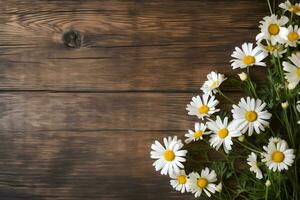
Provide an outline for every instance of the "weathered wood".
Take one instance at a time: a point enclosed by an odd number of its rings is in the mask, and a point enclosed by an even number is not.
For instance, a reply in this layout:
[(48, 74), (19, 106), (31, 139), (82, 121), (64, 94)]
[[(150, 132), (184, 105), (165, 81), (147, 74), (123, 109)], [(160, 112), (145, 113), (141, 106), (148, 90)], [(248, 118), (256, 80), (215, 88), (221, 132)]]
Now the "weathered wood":
[[(35, 90), (63, 90), (126, 91), (159, 91), (164, 90), (197, 91), (205, 79), (205, 75), (211, 70), (216, 70), (223, 73), (234, 74), (229, 65), (230, 55), (235, 45), (241, 45), (244, 41), (253, 42), (257, 31), (258, 22), (267, 11), (264, 1), (229, 1), (223, 0), (218, 2), (212, 1), (151, 1), (147, 2), (123, 1), (90, 1), (86, 2), (70, 1), (44, 1), (40, 3), (33, 1), (20, 2), (14, 1), (0, 3), (0, 10), (4, 10), (0, 17), (0, 75), (0, 89)], [(73, 30), (81, 34), (82, 39), (80, 48), (72, 48), (63, 41), (64, 33)]]
[(51, 199), (68, 200), (95, 199), (120, 200), (128, 199), (132, 200), (145, 199), (193, 199), (192, 195), (181, 195), (173, 190), (169, 184), (169, 178), (165, 176), (161, 176), (154, 170), (150, 156), (150, 147), (154, 140), (159, 140), (168, 135), (174, 135), (183, 136), (184, 132), (172, 131), (114, 131), (70, 132), (47, 132), (0, 132), (0, 195), (2, 199), (11, 200), (19, 199), (42, 200)]
[[(9, 93), (0, 93), (0, 107), (1, 111), (0, 120), (0, 130), (7, 131), (57, 130), (125, 130), (185, 130), (191, 127), (192, 121), (197, 121), (196, 117), (187, 116), (186, 106), (191, 100), (193, 93), (51, 93), (43, 92), (27, 93), (21, 92)], [(224, 99), (221, 107), (227, 107), (226, 102)], [(236, 94), (232, 97), (236, 98)]]
[[(64, 200), (99, 199), (103, 200), (172, 199), (195, 199), (190, 195), (181, 195), (169, 187), (168, 177), (163, 177), (154, 171), (149, 157), (150, 145), (155, 139), (160, 139), (168, 135), (182, 136), (197, 119), (188, 116), (185, 107), (193, 95), (200, 93), (199, 89), (207, 73), (214, 70), (231, 75), (236, 73), (229, 65), (230, 55), (234, 47), (246, 42), (254, 42), (259, 19), (268, 14), (267, 2), (258, 0), (168, 0), (160, 1), (114, 0), (39, 0), (0, 0), (0, 180), (0, 199), (11, 200)], [(232, 92), (228, 94), (236, 99), (241, 94)], [(235, 86), (224, 85), (226, 90), (235, 90)], [(261, 75), (263, 68), (258, 68), (259, 80), (263, 79)], [(230, 106), (223, 101), (223, 108)]]

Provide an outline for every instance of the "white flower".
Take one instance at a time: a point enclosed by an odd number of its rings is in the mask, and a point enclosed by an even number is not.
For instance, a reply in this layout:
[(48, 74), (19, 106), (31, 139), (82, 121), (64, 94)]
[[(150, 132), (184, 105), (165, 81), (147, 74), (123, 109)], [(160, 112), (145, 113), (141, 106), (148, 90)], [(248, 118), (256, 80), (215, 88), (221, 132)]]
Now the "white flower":
[(268, 145), (269, 146), (264, 146), (263, 148), (266, 152), (262, 154), (264, 156), (263, 157), (262, 161), (265, 162), (265, 163), (269, 169), (274, 171), (274, 172), (278, 170), (278, 171), (287, 170), (289, 165), (290, 166), (293, 164), (295, 156), (294, 154), (294, 150), (292, 149), (288, 149), (287, 142), (283, 140), (282, 140), (275, 144), (270, 142)]
[(293, 13), (299, 16), (300, 16), (300, 3), (297, 3), (293, 5), (289, 0), (288, 0), (285, 2), (280, 4), (279, 7), (285, 10), (286, 11), (292, 12)]
[(239, 101), (238, 106), (233, 104), (233, 108), (231, 112), (233, 113), (233, 117), (234, 119), (232, 123), (236, 126), (235, 127), (243, 133), (246, 133), (248, 130), (248, 135), (250, 136), (252, 135), (254, 130), (258, 134), (266, 129), (264, 128), (269, 126), (269, 122), (268, 121), (266, 121), (270, 119), (272, 115), (265, 109), (266, 105), (267, 104), (263, 102), (259, 99), (256, 99), (248, 97), (246, 98), (248, 99), (241, 98), (240, 103)]
[(277, 145), (277, 143), (281, 142), (285, 142), (287, 141), (280, 139), (282, 138), (276, 137), (273, 137), (269, 138), (269, 144), (273, 144)]
[(287, 109), (287, 108), (289, 105), (287, 101), (286, 101), (282, 103), (281, 104), (281, 105), (283, 109)]
[(205, 124), (201, 123), (195, 123), (194, 128), (195, 126), (195, 131), (190, 130), (189, 129), (187, 134), (185, 134), (185, 137), (187, 137), (186, 141), (185, 139), (185, 143), (187, 143), (187, 144), (193, 141), (198, 141), (200, 139), (202, 140), (203, 139), (203, 135), (211, 134), (210, 133), (209, 131), (206, 131), (206, 127), (207, 128)]
[(156, 170), (157, 171), (161, 170), (161, 174), (164, 175), (168, 174), (170, 175), (174, 173), (179, 173), (180, 168), (184, 168), (183, 164), (181, 163), (186, 161), (185, 157), (187, 152), (187, 150), (181, 150), (183, 146), (183, 145), (180, 139), (179, 141), (176, 136), (174, 137), (163, 138), (164, 145), (163, 147), (162, 144), (155, 140), (155, 144), (152, 144), (151, 149), (154, 151), (151, 151), (151, 158), (157, 160), (153, 163), (153, 167), (154, 165)]
[(232, 65), (233, 69), (240, 68), (242, 69), (247, 67), (256, 65), (257, 66), (265, 66), (267, 65), (263, 62), (260, 62), (268, 55), (261, 49), (262, 48), (258, 46), (254, 48), (252, 43), (245, 43), (242, 45), (242, 49), (235, 47), (235, 51), (232, 53), (231, 57), (235, 58), (231, 60), (231, 67)]
[(216, 73), (214, 71), (207, 75), (207, 79), (209, 80), (205, 81), (205, 82), (201, 88), (202, 91), (206, 94), (212, 95), (210, 94), (214, 93), (214, 95), (217, 91), (217, 87), (218, 89), (221, 84), (221, 83), (227, 79), (224, 74)]
[(217, 176), (214, 170), (213, 170), (210, 172), (209, 168), (206, 167), (205, 169), (201, 171), (201, 175), (200, 176), (197, 172), (193, 172), (189, 174), (188, 186), (191, 192), (195, 194), (195, 197), (200, 197), (202, 193), (203, 190), (209, 198), (212, 195), (209, 193), (215, 193), (216, 189), (216, 185), (213, 183), (217, 181)]
[(271, 186), (271, 181), (268, 179), (265, 183), (266, 188), (267, 187)]
[(282, 65), (283, 65), (283, 70), (286, 71), (285, 74), (285, 78), (288, 82), (289, 83), (288, 87), (291, 89), (293, 89), (296, 87), (300, 80), (300, 52), (295, 53), (297, 54), (292, 54), (289, 58), (288, 56), (289, 60), (294, 64), (292, 64), (288, 62), (284, 61)]
[(231, 147), (233, 143), (232, 140), (233, 137), (238, 137), (242, 134), (231, 124), (233, 123), (228, 123), (228, 117), (225, 117), (223, 123), (219, 116), (217, 116), (216, 119), (216, 121), (212, 121), (208, 122), (207, 123), (208, 128), (213, 131), (214, 134), (212, 134), (210, 139), (209, 141), (211, 146), (217, 150), (219, 149), (222, 144), (223, 144), (224, 151), (227, 153), (232, 149)]
[(261, 179), (263, 178), (262, 172), (260, 168), (258, 167), (257, 162), (257, 155), (255, 153), (251, 152), (252, 153), (248, 156), (247, 160), (248, 165), (250, 165), (250, 171), (254, 172), (255, 174), (256, 172), (256, 178)]
[(221, 192), (223, 187), (222, 184), (222, 182), (220, 182), (216, 187), (216, 191), (219, 192)]
[(171, 186), (177, 191), (181, 191), (179, 192), (183, 193), (187, 191), (188, 192), (189, 190), (187, 184), (188, 177), (187, 176), (185, 171), (184, 170), (180, 170), (179, 173), (173, 174), (170, 175), (171, 180), (170, 181)]
[(297, 24), (296, 26), (295, 24), (294, 28), (291, 24), (288, 28), (282, 28), (284, 29), (280, 32), (280, 36), (285, 40), (285, 45), (287, 46), (296, 47), (300, 42), (300, 29)]
[(279, 44), (271, 44), (271, 43), (267, 41), (267, 45), (263, 45), (262, 43), (258, 43), (258, 47), (259, 45), (263, 50), (265, 52), (269, 54), (275, 56), (273, 57), (279, 58), (277, 57), (281, 58), (284, 53), (286, 53), (287, 49), (286, 48), (285, 49), (283, 45)]
[(238, 75), (241, 81), (246, 81), (248, 77), (248, 75), (244, 72), (240, 73)]
[(260, 42), (265, 39), (265, 40), (270, 41), (273, 45), (277, 43), (284, 43), (284, 41), (282, 37), (280, 35), (280, 31), (284, 30), (283, 29), (283, 26), (289, 21), (287, 17), (282, 15), (280, 19), (278, 19), (278, 16), (274, 15), (270, 15), (272, 16), (267, 16), (262, 19), (264, 20), (259, 22), (262, 24), (258, 27), (261, 29), (261, 33), (259, 33), (256, 37), (257, 42)]
[(219, 101), (215, 99), (215, 96), (209, 96), (208, 94), (204, 94), (201, 99), (200, 96), (193, 97), (191, 102), (187, 106), (186, 110), (187, 110), (189, 115), (195, 115), (199, 118), (203, 120), (205, 118), (203, 117), (208, 117), (214, 113), (219, 111), (219, 109), (216, 109), (215, 106), (219, 105)]

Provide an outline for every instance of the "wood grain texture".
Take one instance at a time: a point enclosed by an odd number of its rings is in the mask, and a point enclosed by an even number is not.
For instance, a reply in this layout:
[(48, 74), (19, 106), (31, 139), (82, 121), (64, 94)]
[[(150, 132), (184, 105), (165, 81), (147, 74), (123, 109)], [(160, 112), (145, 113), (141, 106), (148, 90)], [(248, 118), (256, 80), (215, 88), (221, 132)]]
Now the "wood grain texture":
[[(193, 95), (192, 93), (99, 93), (57, 93), (37, 92), (33, 93), (19, 92), (13, 93), (4, 93), (0, 94), (0, 106), (2, 113), (0, 117), (0, 122), (1, 130), (8, 131), (66, 130), (125, 130), (186, 130), (192, 125), (192, 121), (198, 119), (195, 117), (188, 117), (185, 109), (190, 100)], [(229, 107), (225, 100), (221, 107)], [(231, 97), (236, 98), (240, 95), (235, 94)]]
[(0, 132), (0, 195), (2, 199), (23, 199), (38, 200), (43, 199), (76, 200), (87, 199), (91, 200), (98, 199), (121, 199), (129, 199), (133, 200), (144, 199), (193, 199), (192, 195), (182, 195), (172, 190), (167, 177), (160, 176), (158, 172), (155, 172), (149, 157), (149, 148), (154, 139), (162, 140), (162, 137), (169, 135), (181, 135), (185, 132), (171, 131), (173, 132), (149, 131), (119, 131), (63, 132), (49, 131), (51, 132), (8, 132)]
[[(0, 19), (0, 57), (1, 61), (0, 70), (0, 89), (9, 90), (63, 90), (124, 91), (155, 91), (164, 90), (196, 91), (205, 79), (207, 68), (229, 74), (233, 74), (229, 62), (231, 53), (235, 45), (241, 45), (244, 41), (253, 42), (257, 31), (258, 22), (266, 12), (266, 6), (264, 1), (226, 1), (114, 1), (73, 1), (42, 1), (38, 3), (34, 1), (4, 1), (0, 5), (1, 14)], [(74, 29), (82, 34), (82, 43), (80, 48), (73, 49), (67, 47), (62, 40), (64, 33)]]
[[(254, 42), (259, 20), (268, 13), (266, 1), (256, 0), (153, 0), (146, 1), (136, 0), (8, 0), (0, 0), (0, 191), (0, 199), (11, 200), (88, 200), (187, 199), (195, 199), (190, 195), (181, 195), (170, 188), (168, 178), (160, 176), (154, 170), (149, 157), (150, 145), (155, 139), (161, 139), (168, 135), (182, 136), (192, 125), (196, 118), (188, 117), (185, 108), (192, 96), (200, 92), (199, 88), (206, 78), (206, 74), (213, 70), (232, 75), (236, 74), (229, 65), (230, 55), (234, 47), (246, 42)], [(240, 95), (235, 87), (224, 84), (224, 90), (236, 100)], [(263, 80), (264, 68), (259, 68), (256, 73), (258, 80)], [(222, 103), (221, 108), (227, 108), (231, 105)]]

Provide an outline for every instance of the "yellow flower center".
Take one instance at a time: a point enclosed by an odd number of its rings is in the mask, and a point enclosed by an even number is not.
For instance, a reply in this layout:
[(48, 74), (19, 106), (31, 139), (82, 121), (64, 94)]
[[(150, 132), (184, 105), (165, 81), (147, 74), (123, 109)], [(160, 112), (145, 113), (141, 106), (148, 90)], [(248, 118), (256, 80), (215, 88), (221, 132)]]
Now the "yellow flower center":
[(294, 5), (292, 5), (290, 9), (290, 12), (296, 13), (300, 11), (300, 8), (298, 6)]
[(227, 137), (228, 133), (228, 129), (227, 128), (223, 128), (218, 131), (218, 136), (223, 139), (226, 137)]
[(200, 114), (207, 114), (209, 110), (209, 107), (207, 105), (203, 105), (199, 107), (198, 110)]
[(199, 178), (197, 181), (197, 183), (198, 187), (203, 188), (205, 188), (208, 184), (208, 180), (205, 178)]
[(173, 161), (175, 158), (175, 153), (173, 152), (174, 151), (169, 150), (165, 151), (164, 156), (165, 160), (169, 161)]
[(300, 78), (300, 67), (298, 67), (297, 70), (297, 74)]
[(248, 111), (247, 113), (246, 111), (245, 117), (247, 121), (252, 122), (256, 120), (257, 118), (257, 113), (253, 111)]
[(285, 157), (283, 153), (280, 151), (275, 151), (272, 155), (272, 160), (275, 162), (279, 163), (283, 161)]
[(212, 89), (216, 88), (218, 86), (218, 82), (217, 81), (213, 81), (210, 87)]
[(272, 35), (277, 35), (279, 33), (280, 29), (278, 25), (276, 24), (270, 24), (268, 28), (269, 34)]
[(246, 65), (250, 65), (254, 63), (255, 63), (255, 57), (253, 56), (248, 55), (244, 57), (243, 61)]
[(194, 135), (194, 136), (196, 139), (200, 138), (203, 134), (203, 132), (199, 130), (195, 132)]
[(297, 41), (299, 38), (299, 36), (297, 32), (290, 32), (288, 35), (288, 40), (292, 42)]
[(187, 176), (182, 175), (178, 176), (177, 180), (179, 184), (185, 184), (186, 182), (186, 177)]
[(269, 44), (266, 48), (268, 52), (273, 52), (277, 50), (279, 48), (277, 46)]

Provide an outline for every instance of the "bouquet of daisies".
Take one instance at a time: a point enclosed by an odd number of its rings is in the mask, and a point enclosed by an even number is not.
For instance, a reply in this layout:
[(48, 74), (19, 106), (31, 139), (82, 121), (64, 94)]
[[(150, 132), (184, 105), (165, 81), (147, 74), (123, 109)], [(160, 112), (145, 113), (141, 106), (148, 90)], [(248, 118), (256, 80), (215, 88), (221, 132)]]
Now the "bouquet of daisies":
[[(231, 66), (233, 70), (238, 69), (240, 73), (236, 76), (228, 77), (215, 71), (207, 75), (207, 80), (201, 88), (204, 94), (193, 97), (191, 101), (187, 106), (188, 115), (195, 116), (195, 123), (193, 128), (186, 133), (184, 142), (176, 137), (168, 137), (163, 139), (163, 143), (156, 141), (151, 147), (151, 158), (155, 160), (153, 167), (162, 174), (170, 176), (170, 184), (174, 189), (183, 193), (187, 192), (192, 193), (196, 197), (205, 196), (217, 199), (265, 199), (300, 200), (299, 174), (300, 103), (299, 99), (300, 85), (300, 20), (300, 3), (292, 3), (288, 1), (280, 4), (278, 9), (268, 1), (271, 14), (263, 18), (259, 25), (260, 31), (256, 38), (256, 44), (250, 43), (245, 43), (240, 47), (236, 47), (232, 54)], [(243, 95), (238, 98), (232, 98), (226, 95), (221, 87), (225, 80), (229, 84), (238, 85)], [(260, 66), (265, 67), (265, 79), (255, 83), (250, 73)], [(218, 108), (220, 99), (227, 102), (230, 106)]]

